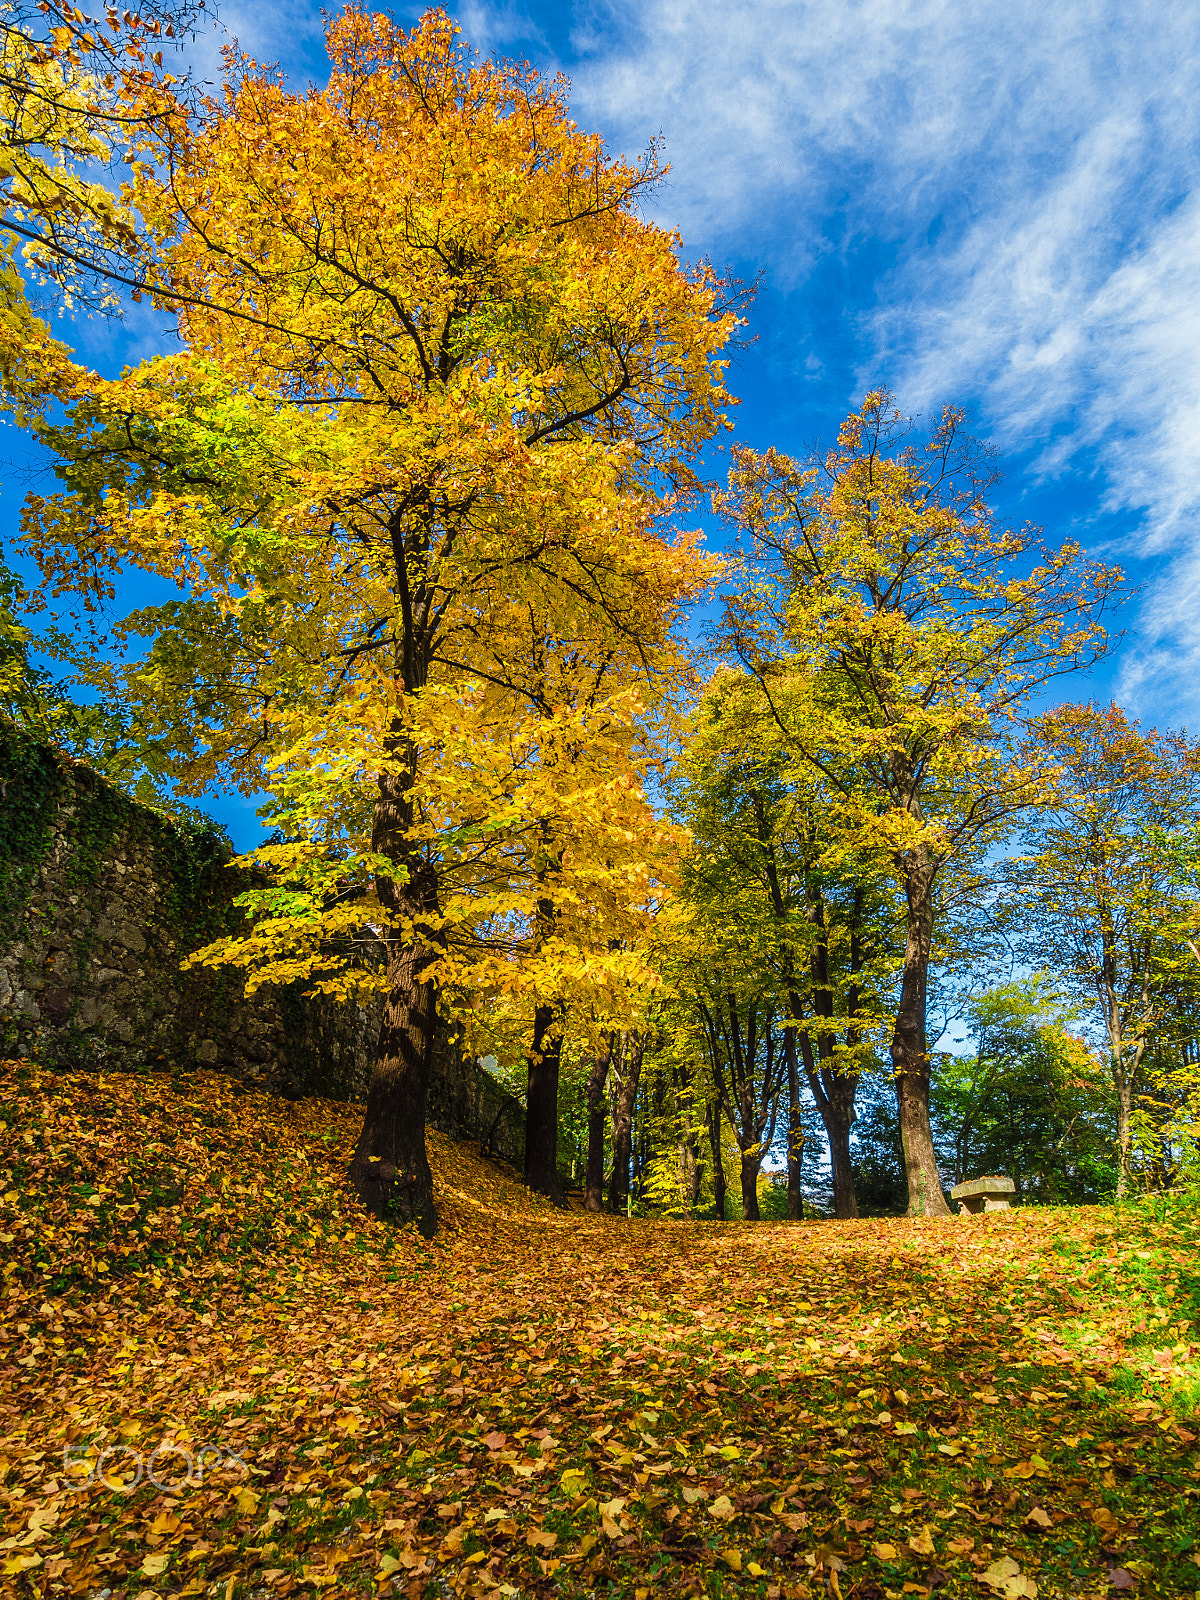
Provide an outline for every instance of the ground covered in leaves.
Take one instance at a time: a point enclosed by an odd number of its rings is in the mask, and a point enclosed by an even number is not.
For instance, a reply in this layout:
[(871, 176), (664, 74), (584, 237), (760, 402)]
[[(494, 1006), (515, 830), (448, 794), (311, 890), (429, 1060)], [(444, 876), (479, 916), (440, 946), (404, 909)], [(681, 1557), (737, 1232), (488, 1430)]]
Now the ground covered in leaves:
[(968, 1220), (753, 1225), (626, 1220), (557, 1213), (468, 1146), (430, 1138), (444, 1231), (431, 1245), (363, 1218), (341, 1181), (359, 1125), (356, 1108), (245, 1093), (217, 1076), (50, 1075), (13, 1063), (0, 1076), (0, 1242), (5, 1284), (0, 1411), (0, 1593), (86, 1596), (533, 1595), (834, 1597), (1168, 1595), (1197, 1591), (1198, 1217), (1147, 1207), (1015, 1212)]

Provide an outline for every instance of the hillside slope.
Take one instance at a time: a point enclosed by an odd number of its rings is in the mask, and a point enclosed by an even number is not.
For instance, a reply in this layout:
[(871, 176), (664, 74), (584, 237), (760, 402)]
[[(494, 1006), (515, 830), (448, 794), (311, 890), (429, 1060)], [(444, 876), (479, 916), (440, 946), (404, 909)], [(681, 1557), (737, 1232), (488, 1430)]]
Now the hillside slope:
[(852, 1596), (1166, 1594), (1199, 1588), (1196, 1437), (1195, 1216), (1153, 1220), (1144, 1209), (1003, 1213), (979, 1219), (770, 1225), (632, 1221), (557, 1212), (471, 1148), (430, 1136), (443, 1231), (431, 1245), (365, 1217), (341, 1182), (358, 1129), (355, 1107), (245, 1093), (218, 1076), (50, 1075), (10, 1062), (0, 1083), (0, 1224), (5, 1276), (0, 1433), (6, 1525), (0, 1551), (3, 1593), (50, 1595), (464, 1594), (735, 1594)]

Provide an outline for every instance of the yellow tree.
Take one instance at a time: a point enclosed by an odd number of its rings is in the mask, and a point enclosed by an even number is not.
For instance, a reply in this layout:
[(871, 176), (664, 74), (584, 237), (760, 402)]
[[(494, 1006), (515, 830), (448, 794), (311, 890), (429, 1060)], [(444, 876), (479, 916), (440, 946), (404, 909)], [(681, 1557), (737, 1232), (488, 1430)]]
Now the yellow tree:
[[(572, 667), (576, 690), (555, 702), (588, 719), (582, 679), (605, 663), (603, 698), (638, 681), (649, 704), (681, 671), (675, 621), (710, 576), (693, 540), (663, 538), (659, 520), (694, 488), (693, 456), (724, 420), (721, 350), (738, 321), (710, 274), (681, 267), (677, 239), (639, 218), (638, 207), (659, 173), (653, 154), (637, 167), (612, 158), (571, 120), (562, 83), (471, 56), (440, 11), (406, 34), (384, 17), (350, 9), (328, 28), (328, 85), (300, 96), (253, 63), (230, 54), (223, 94), (189, 124), (180, 108), (132, 192), (157, 244), (160, 299), (178, 308), (184, 355), (151, 363), (83, 398), (65, 429), (47, 430), (69, 492), (29, 506), (28, 534), (51, 584), (103, 599), (124, 562), (181, 582), (181, 601), (125, 620), (125, 637), (151, 636), (147, 658), (107, 680), (141, 705), (152, 731), (175, 750), (179, 780), (196, 789), (219, 773), (252, 790), (266, 782), (304, 825), (274, 906), (279, 940), (293, 940), (295, 971), (326, 969), (331, 901), (373, 924), (387, 941), (385, 1020), (352, 1178), (372, 1210), (436, 1225), (424, 1139), (425, 1086), (439, 990), (451, 952), (446, 900), (467, 892), (472, 838), (490, 841), (472, 895), (498, 867), (503, 817), (487, 775), (537, 765), (542, 669), (529, 657), (531, 632)], [(466, 725), (479, 734), (448, 830), (438, 807)], [(329, 827), (342, 841), (330, 857), (313, 843)]]
[(775, 452), (738, 451), (722, 507), (751, 545), (745, 582), (729, 595), (722, 631), (724, 645), (752, 677), (781, 744), (795, 760), (810, 765), (841, 803), (845, 827), (860, 834), (865, 850), (888, 849), (905, 901), (905, 951), (891, 1050), (912, 1213), (947, 1214), (929, 1124), (930, 1060), (925, 1015), (938, 875), (957, 854), (976, 850), (1032, 798), (1032, 774), (1013, 747), (1013, 732), (1034, 689), (1093, 660), (1105, 647), (1099, 616), (1119, 574), (1084, 562), (1075, 545), (1047, 549), (1034, 531), (999, 529), (987, 508), (988, 458), (964, 436), (962, 412), (947, 407), (920, 448), (886, 392), (876, 391), (843, 424), (836, 448), (809, 468)]
[(1033, 962), (1056, 974), (1101, 1022), (1116, 1099), (1118, 1196), (1128, 1192), (1136, 1094), (1152, 1047), (1172, 1034), (1181, 981), (1190, 977), (1193, 964), (1187, 941), (1195, 919), (1195, 896), (1178, 881), (1173, 840), (1196, 826), (1200, 813), (1200, 748), (1183, 734), (1141, 729), (1119, 706), (1064, 705), (1034, 721), (1035, 754), (1050, 770), (1040, 806), (1009, 869), (1013, 930)]

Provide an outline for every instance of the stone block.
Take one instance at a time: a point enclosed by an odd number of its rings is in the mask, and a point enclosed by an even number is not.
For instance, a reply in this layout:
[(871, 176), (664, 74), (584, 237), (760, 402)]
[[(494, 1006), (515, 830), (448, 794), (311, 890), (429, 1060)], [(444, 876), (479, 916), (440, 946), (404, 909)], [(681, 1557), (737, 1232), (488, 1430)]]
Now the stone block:
[(1012, 1179), (1005, 1176), (988, 1176), (958, 1184), (949, 1190), (951, 1198), (958, 1201), (964, 1213), (977, 1214), (986, 1211), (1004, 1210), (1009, 1208), (1008, 1196), (1015, 1193), (1015, 1184)]

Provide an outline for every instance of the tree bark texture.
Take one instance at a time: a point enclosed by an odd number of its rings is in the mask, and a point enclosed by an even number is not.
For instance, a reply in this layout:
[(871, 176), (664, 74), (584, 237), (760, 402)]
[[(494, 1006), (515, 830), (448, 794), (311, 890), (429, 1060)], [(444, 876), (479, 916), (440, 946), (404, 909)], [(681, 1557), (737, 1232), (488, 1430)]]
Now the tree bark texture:
[(930, 1062), (926, 1029), (927, 985), (933, 926), (933, 883), (936, 867), (927, 845), (913, 846), (904, 857), (907, 906), (905, 952), (901, 993), (891, 1050), (909, 1195), (909, 1216), (951, 1216), (951, 1211), (943, 1192), (934, 1149), (930, 1121)]
[[(433, 1237), (438, 1224), (425, 1141), (426, 1102), (437, 1019), (436, 985), (424, 976), (436, 953), (414, 938), (406, 943), (388, 938), (388, 990), (363, 1125), (347, 1174), (366, 1208), (380, 1218), (401, 1223), (415, 1221), (424, 1237)], [(408, 777), (382, 773), (373, 821), (373, 849), (406, 867), (407, 882), (381, 878), (376, 882), (380, 901), (390, 912), (424, 916), (437, 908), (436, 880), (427, 863), (408, 850), (406, 834), (412, 819)]]
[(528, 1060), (524, 1178), (529, 1188), (546, 1196), (563, 1209), (568, 1207), (557, 1167), (558, 1119), (558, 1097), (561, 1056), (561, 1034), (555, 1032), (555, 1009), (548, 1004), (535, 1007), (533, 1044)]
[(435, 985), (420, 978), (423, 950), (412, 944), (396, 947), (388, 965), (389, 992), (383, 1016), (375, 1066), (369, 1088), (363, 1126), (349, 1168), (349, 1177), (366, 1208), (381, 1219), (402, 1223), (415, 1221), (424, 1237), (433, 1237), (438, 1225), (433, 1196), (433, 1183), (425, 1146), (426, 1101), (436, 1022)]
[(745, 1220), (760, 1221), (761, 1217), (758, 1196), (757, 1183), (761, 1162), (761, 1155), (757, 1152), (741, 1151), (740, 1174), (743, 1215)]

